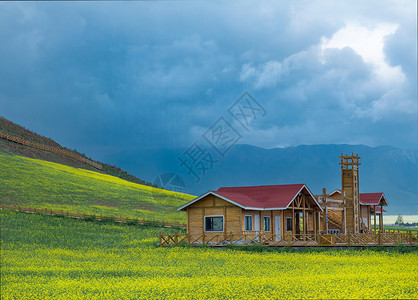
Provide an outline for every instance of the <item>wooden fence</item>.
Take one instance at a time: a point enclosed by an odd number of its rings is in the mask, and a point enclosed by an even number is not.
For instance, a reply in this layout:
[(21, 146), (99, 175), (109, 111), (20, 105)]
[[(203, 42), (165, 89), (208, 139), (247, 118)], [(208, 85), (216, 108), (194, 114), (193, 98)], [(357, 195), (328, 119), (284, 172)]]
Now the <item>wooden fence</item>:
[(302, 247), (312, 246), (349, 247), (387, 246), (395, 246), (401, 244), (409, 246), (418, 246), (418, 232), (382, 232), (378, 232), (359, 234), (297, 234), (287, 233), (283, 235), (278, 234), (274, 235), (261, 232), (257, 233), (250, 233), (210, 234), (192, 235), (186, 234), (162, 235), (160, 232), (159, 241), (159, 245), (163, 246), (187, 244), (193, 245), (224, 246), (230, 245), (243, 246), (254, 245), (279, 246)]
[(77, 213), (65, 211), (61, 210), (59, 211), (48, 209), (41, 209), (37, 208), (27, 207), (0, 205), (0, 209), (5, 209), (19, 211), (27, 213), (38, 213), (48, 215), (62, 216), (66, 217), (82, 219), (88, 219), (102, 221), (112, 221), (116, 222), (138, 224), (145, 225), (149, 225), (162, 226), (168, 228), (174, 227), (184, 229), (188, 228), (186, 224), (177, 222), (168, 222), (164, 221), (150, 220), (136, 218), (131, 218), (107, 216), (93, 214)]
[(29, 141), (20, 137), (5, 133), (1, 131), (0, 132), (0, 138), (1, 138), (17, 143), (42, 150), (50, 152), (52, 152), (64, 155), (72, 158), (92, 166), (97, 169), (101, 170), (103, 169), (102, 165), (98, 163), (88, 159), (82, 156), (68, 150), (58, 148), (34, 142)]

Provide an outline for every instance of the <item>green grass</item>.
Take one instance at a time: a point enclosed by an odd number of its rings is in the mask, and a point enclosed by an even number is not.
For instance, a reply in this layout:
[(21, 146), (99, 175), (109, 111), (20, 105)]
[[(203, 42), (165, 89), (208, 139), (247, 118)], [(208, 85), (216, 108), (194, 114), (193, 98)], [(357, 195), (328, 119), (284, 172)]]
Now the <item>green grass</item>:
[[(418, 231), (418, 227), (414, 227), (398, 226), (385, 226), (387, 225), (383, 226), (385, 230), (391, 230), (403, 232), (408, 231)], [(378, 225), (377, 228), (379, 227)]]
[[(1, 277), (2, 299), (213, 299), (228, 299), (333, 298), (373, 298), (395, 298), (418, 299), (418, 252), (400, 253), (396, 249), (388, 252), (373, 250), (322, 250), (318, 252), (292, 252), (288, 249), (278, 252), (238, 251), (234, 249), (215, 249), (207, 247), (179, 247), (161, 248), (156, 246), (159, 228), (95, 222), (8, 211), (2, 210), (0, 214), (1, 226)], [(163, 229), (164, 234), (174, 230)]]
[(49, 209), (109, 216), (116, 216), (154, 220), (162, 220), (176, 222), (184, 222), (186, 218), (186, 213), (176, 211), (178, 207), (194, 198), (193, 196), (155, 188), (126, 181), (116, 177), (95, 172), (45, 161), (12, 155), (0, 152), (0, 202), (5, 205), (16, 205), (26, 207), (45, 208)]

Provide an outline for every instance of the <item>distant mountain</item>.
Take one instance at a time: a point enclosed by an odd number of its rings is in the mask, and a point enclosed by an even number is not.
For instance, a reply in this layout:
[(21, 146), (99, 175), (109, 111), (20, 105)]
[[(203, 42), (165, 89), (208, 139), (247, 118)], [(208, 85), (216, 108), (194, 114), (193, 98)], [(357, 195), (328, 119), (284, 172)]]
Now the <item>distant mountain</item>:
[(339, 154), (358, 153), (361, 157), (361, 163), (359, 176), (360, 184), (360, 192), (384, 192), (389, 202), (388, 210), (390, 214), (418, 214), (418, 150), (403, 150), (388, 146), (370, 147), (363, 145), (344, 145), (303, 145), (295, 147), (265, 149), (248, 145), (238, 145), (232, 148), (224, 157), (216, 156), (218, 162), (197, 182), (185, 167), (181, 167), (178, 158), (184, 157), (184, 149), (126, 150), (110, 156), (106, 159), (141, 178), (152, 182), (159, 175), (166, 172), (178, 173), (183, 179), (188, 193), (197, 195), (222, 186), (260, 185), (295, 183), (306, 183), (313, 193), (320, 194), (322, 187), (326, 187), (329, 191), (341, 187), (341, 179), (339, 161)]

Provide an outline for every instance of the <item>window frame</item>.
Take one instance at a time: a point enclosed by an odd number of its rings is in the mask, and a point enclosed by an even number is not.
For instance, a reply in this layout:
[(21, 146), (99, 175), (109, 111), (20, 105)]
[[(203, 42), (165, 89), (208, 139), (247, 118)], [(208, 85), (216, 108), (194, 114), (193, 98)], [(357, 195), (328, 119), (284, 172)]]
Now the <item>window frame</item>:
[[(270, 232), (271, 230), (271, 220), (270, 216), (263, 216), (263, 230), (266, 232)], [(267, 218), (268, 220), (268, 230), (266, 230), (265, 221)]]
[[(224, 215), (205, 215), (204, 218), (204, 232), (210, 232), (208, 233), (219, 232), (224, 232), (225, 226), (225, 219)], [(208, 231), (206, 226), (207, 218), (212, 218), (214, 217), (221, 217), (222, 219), (222, 229), (221, 231), (211, 230)]]
[[(253, 231), (253, 216), (251, 215), (245, 215), (244, 218), (244, 231)], [(249, 217), (251, 221), (250, 221), (249, 225), (250, 223), (251, 227), (250, 229), (247, 229), (247, 217)]]

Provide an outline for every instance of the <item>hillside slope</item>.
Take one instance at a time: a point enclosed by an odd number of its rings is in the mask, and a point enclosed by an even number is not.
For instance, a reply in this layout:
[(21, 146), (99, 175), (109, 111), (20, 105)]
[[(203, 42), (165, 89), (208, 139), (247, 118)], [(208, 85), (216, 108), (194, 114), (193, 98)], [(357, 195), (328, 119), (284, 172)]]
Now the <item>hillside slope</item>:
[(135, 177), (134, 175), (129, 174), (118, 167), (95, 161), (83, 154), (75, 150), (71, 150), (62, 146), (53, 140), (45, 137), (29, 130), (2, 117), (0, 117), (0, 132), (1, 132), (22, 138), (28, 141), (56, 148), (62, 150), (66, 150), (92, 161), (100, 164), (103, 168), (102, 170), (98, 170), (90, 165), (68, 156), (57, 153), (42, 150), (27, 146), (0, 138), (0, 150), (4, 152), (10, 153), (27, 157), (44, 160), (83, 169), (90, 170), (118, 177), (132, 182), (149, 185), (151, 184)]
[(6, 205), (17, 205), (27, 207), (43, 208), (90, 214), (101, 214), (107, 216), (119, 216), (133, 218), (143, 218), (149, 220), (161, 220), (177, 222), (185, 222), (185, 213), (177, 212), (176, 208), (191, 200), (193, 196), (160, 189), (130, 182), (108, 175), (88, 170), (80, 169), (46, 161), (17, 156), (0, 152), (0, 203)]

